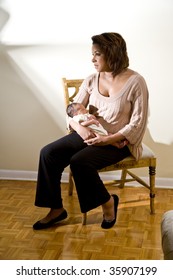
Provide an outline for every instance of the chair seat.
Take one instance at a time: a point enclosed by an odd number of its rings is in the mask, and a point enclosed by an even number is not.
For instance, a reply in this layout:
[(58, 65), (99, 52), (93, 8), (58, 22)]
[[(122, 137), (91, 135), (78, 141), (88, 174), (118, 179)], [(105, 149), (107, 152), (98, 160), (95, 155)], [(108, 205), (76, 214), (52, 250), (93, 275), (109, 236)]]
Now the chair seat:
[(143, 143), (142, 144), (143, 149), (142, 154), (142, 158), (154, 158), (155, 156), (155, 155), (151, 149)]
[[(155, 156), (151, 149), (149, 148), (144, 144), (142, 144), (143, 152), (142, 150), (142, 155), (140, 159), (154, 158)], [(132, 156), (128, 156), (130, 157), (127, 157), (120, 162), (126, 162), (130, 160), (130, 161), (132, 160), (136, 161), (134, 157)]]
[(138, 160), (136, 160), (133, 156), (129, 156), (115, 164), (105, 167), (104, 168), (100, 170), (102, 172), (115, 170), (126, 169), (136, 168), (141, 167), (145, 167), (154, 166), (155, 164), (155, 159), (156, 159), (154, 154), (151, 149), (144, 144), (142, 144), (143, 149), (141, 158)]
[[(154, 158), (155, 156), (155, 155), (152, 150), (143, 143), (142, 145), (143, 149), (141, 158), (140, 159)], [(134, 157), (132, 156), (130, 156), (126, 158), (121, 161), (122, 162), (126, 162), (130, 160), (130, 161), (132, 160), (136, 161)]]

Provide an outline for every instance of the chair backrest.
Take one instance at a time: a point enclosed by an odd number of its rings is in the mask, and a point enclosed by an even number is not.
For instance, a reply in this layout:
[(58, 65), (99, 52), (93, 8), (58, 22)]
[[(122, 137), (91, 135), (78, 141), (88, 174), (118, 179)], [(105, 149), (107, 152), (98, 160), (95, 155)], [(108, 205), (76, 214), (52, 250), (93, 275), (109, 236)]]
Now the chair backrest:
[(81, 84), (83, 81), (83, 79), (73, 79), (69, 80), (65, 78), (62, 78), (62, 83), (64, 91), (64, 97), (66, 108), (69, 103), (73, 102), (74, 97), (75, 97), (79, 90), (79, 88)]

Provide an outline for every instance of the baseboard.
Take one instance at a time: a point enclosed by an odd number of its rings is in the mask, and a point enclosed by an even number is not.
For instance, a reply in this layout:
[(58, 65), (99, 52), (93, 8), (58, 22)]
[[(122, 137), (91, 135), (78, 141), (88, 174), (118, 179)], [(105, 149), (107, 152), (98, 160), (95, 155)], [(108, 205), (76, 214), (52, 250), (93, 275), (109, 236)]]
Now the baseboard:
[(0, 179), (3, 180), (21, 180), (32, 181), (36, 181), (37, 179), (37, 172), (35, 171), (31, 171), (15, 170), (7, 170), (1, 169), (0, 172)]
[[(0, 180), (17, 180), (36, 181), (37, 179), (37, 173), (36, 171), (32, 171), (14, 170), (0, 170)], [(156, 177), (156, 187), (161, 188), (166, 188), (173, 189), (173, 178), (160, 178)], [(100, 172), (100, 176), (103, 181), (110, 181), (114, 179), (119, 179), (120, 175), (120, 172), (117, 172), (115, 177), (115, 173), (114, 175), (110, 172), (105, 172), (101, 173)], [(62, 175), (62, 182), (66, 183), (67, 181), (68, 183), (68, 172), (64, 172)], [(141, 178), (145, 181), (149, 180), (147, 179), (149, 178), (143, 177)], [(134, 186), (138, 184), (136, 182), (136, 184), (133, 182), (134, 183), (128, 184)]]

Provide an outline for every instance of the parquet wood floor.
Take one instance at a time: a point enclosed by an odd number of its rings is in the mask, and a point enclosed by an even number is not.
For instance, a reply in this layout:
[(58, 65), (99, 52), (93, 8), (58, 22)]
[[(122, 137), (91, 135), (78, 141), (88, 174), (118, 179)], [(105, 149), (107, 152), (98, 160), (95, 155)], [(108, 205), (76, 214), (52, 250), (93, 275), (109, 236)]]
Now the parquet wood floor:
[(100, 226), (102, 219), (102, 215), (100, 207), (89, 212), (86, 226), (81, 225), (82, 216), (80, 212), (77, 196), (75, 191), (72, 197), (68, 196), (67, 184), (62, 184), (62, 193), (65, 207), (69, 215), (68, 219), (49, 229), (38, 231), (32, 230), (32, 224), (47, 213), (47, 209), (38, 208), (34, 206), (35, 187), (36, 183), (28, 181), (14, 181), (0, 180), (0, 259), (3, 260), (99, 260), (163, 260), (163, 255), (161, 245), (161, 237), (160, 224), (162, 216), (165, 211), (173, 209), (173, 189), (157, 189), (156, 192), (155, 206), (156, 212), (153, 216), (149, 214), (149, 195), (147, 189), (136, 187), (126, 187), (122, 190), (117, 187), (109, 187), (110, 193), (118, 193), (120, 200), (116, 226), (108, 230), (103, 230)]

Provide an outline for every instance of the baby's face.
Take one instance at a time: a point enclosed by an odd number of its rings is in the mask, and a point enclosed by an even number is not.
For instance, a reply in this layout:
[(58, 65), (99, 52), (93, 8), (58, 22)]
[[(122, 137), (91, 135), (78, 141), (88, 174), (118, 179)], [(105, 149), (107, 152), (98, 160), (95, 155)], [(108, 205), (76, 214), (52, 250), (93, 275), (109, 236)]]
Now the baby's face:
[(87, 109), (82, 105), (84, 104), (78, 104), (74, 106), (76, 107), (75, 108), (74, 115), (84, 114), (88, 112)]

